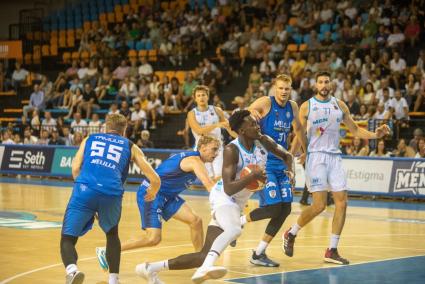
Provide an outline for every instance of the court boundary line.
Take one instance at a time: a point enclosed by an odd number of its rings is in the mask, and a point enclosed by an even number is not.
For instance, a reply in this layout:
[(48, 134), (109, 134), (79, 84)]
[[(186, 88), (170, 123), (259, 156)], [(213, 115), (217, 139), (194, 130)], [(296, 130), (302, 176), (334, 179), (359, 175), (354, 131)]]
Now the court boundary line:
[[(58, 263), (41, 267), (27, 271), (19, 273), (1, 281), (0, 284), (5, 284), (11, 281), (30, 274), (63, 265), (63, 263)], [(130, 254), (138, 252), (151, 251), (188, 246), (192, 246), (192, 244), (183, 244), (170, 246), (160, 247), (144, 248), (127, 251), (122, 252), (121, 254)], [(423, 237), (423, 234), (385, 234), (379, 235), (373, 234), (367, 235), (363, 234), (355, 235), (344, 235), (344, 238), (348, 237), (369, 236), (375, 236), (379, 237), (386, 236), (419, 236)], [(265, 275), (278, 274), (301, 271), (316, 269), (322, 269), (330, 267), (321, 267), (319, 268), (315, 268), (296, 270), (289, 271), (283, 272), (277, 272), (262, 274), (253, 274), (252, 276), (246, 277), (230, 278), (233, 279), (237, 279), (261, 276)], [(368, 261), (352, 264), (349, 265), (355, 265), (367, 263), (371, 263), (379, 261), (383, 261), (399, 259), (421, 256), (425, 256), (425, 255), (420, 255), (404, 257), (386, 259), (373, 261)], [(237, 251), (247, 250), (251, 250), (253, 248), (249, 247), (250, 248), (230, 249), (222, 253), (229, 253)], [(299, 237), (299, 239), (310, 239), (317, 238), (330, 237), (322, 235), (323, 236), (311, 236)], [(392, 249), (409, 250), (421, 250), (425, 251), (425, 249), (411, 248), (391, 247)], [(93, 256), (79, 259), (79, 262), (93, 260), (97, 258), (97, 256)], [(258, 240), (242, 240), (239, 242), (258, 242)], [(324, 247), (322, 246), (299, 246), (300, 248), (305, 247)], [(234, 273), (246, 274), (246, 272), (230, 271)], [(339, 246), (342, 247), (365, 247), (363, 246)], [(273, 245), (269, 247), (281, 247)], [(382, 248), (388, 249), (388, 247), (384, 247)], [(223, 279), (223, 281), (227, 281), (227, 279)], [(345, 267), (343, 266), (335, 266), (338, 267)]]

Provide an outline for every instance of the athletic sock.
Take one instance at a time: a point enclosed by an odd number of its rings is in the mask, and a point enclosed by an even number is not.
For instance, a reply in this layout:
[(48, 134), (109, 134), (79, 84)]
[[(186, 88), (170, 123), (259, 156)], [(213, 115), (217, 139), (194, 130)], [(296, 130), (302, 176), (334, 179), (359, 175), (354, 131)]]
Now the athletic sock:
[(270, 244), (262, 240), (258, 245), (255, 251), (255, 252), (257, 256), (261, 254), (266, 250), (268, 245)]
[(209, 251), (209, 252), (206, 257), (202, 265), (203, 268), (210, 267), (212, 267), (219, 256), (217, 252), (213, 251)]
[(243, 226), (248, 222), (246, 216), (247, 215), (244, 215), (240, 217), (241, 226)]
[(66, 268), (66, 274), (69, 275), (74, 273), (78, 271), (77, 265), (75, 264), (69, 264)]
[(295, 236), (301, 228), (296, 222), (292, 227), (291, 227), (289, 232), (293, 235)]
[(150, 271), (148, 272), (159, 272), (165, 270), (169, 270), (168, 264), (168, 260), (164, 260), (166, 261), (160, 261), (156, 262), (148, 263), (148, 267), (146, 268)]
[(331, 234), (330, 245), (329, 249), (330, 248), (337, 248), (340, 237), (340, 235)]
[(109, 284), (119, 284), (119, 274), (117, 273), (110, 273), (109, 276)]

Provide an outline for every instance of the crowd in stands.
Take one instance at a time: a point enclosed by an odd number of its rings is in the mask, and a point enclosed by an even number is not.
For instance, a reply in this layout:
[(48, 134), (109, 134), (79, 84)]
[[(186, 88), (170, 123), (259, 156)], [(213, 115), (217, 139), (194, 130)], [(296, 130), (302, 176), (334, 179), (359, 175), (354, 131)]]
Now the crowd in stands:
[[(409, 127), (409, 112), (425, 112), (425, 59), (424, 38), (425, 0), (395, 1), (330, 0), (322, 1), (264, 1), (230, 1), (222, 0), (211, 6), (188, 6), (184, 9), (156, 10), (147, 6), (129, 13), (121, 24), (102, 26), (94, 24), (92, 29), (82, 34), (77, 50), (89, 52), (92, 56), (87, 59), (75, 60), (52, 81), (45, 76), (38, 78), (40, 83), (34, 84), (29, 104), (23, 108), (22, 124), (34, 129), (38, 127), (38, 143), (50, 142), (76, 146), (85, 135), (102, 129), (101, 110), (107, 105), (107, 113), (123, 113), (129, 120), (128, 136), (140, 145), (152, 145), (143, 141), (143, 131), (154, 130), (162, 124), (164, 113), (190, 110), (193, 106), (191, 94), (194, 87), (199, 84), (209, 86), (213, 104), (227, 110), (243, 109), (260, 96), (273, 95), (272, 83), (275, 76), (282, 73), (290, 74), (293, 80), (292, 99), (301, 104), (314, 95), (314, 75), (317, 71), (328, 70), (332, 72), (332, 84), (335, 96), (346, 102), (355, 118), (359, 120), (377, 119), (383, 121), (391, 120), (401, 127)], [(202, 54), (207, 49), (216, 48), (217, 57), (213, 60), (205, 58), (192, 70), (179, 77), (156, 72), (151, 57), (130, 55), (129, 50), (143, 48), (158, 50), (158, 64), (180, 66), (194, 54)], [(245, 92), (234, 97), (230, 105), (225, 105), (220, 94), (220, 89), (238, 75), (247, 62), (254, 63)], [(28, 72), (17, 63), (11, 76), (4, 72), (5, 88), (17, 88), (27, 81)], [(421, 134), (410, 144), (400, 139), (394, 155), (412, 156), (410, 149), (423, 157)], [(355, 137), (352, 144), (344, 150), (347, 154), (382, 155), (381, 146), (387, 141), (380, 141), (372, 152)], [(63, 114), (57, 120), (52, 119), (49, 110), (63, 109)], [(20, 141), (9, 133), (3, 132), (3, 141)], [(35, 141), (35, 135), (24, 131), (21, 135), (28, 141)], [(53, 139), (56, 129), (59, 136)]]

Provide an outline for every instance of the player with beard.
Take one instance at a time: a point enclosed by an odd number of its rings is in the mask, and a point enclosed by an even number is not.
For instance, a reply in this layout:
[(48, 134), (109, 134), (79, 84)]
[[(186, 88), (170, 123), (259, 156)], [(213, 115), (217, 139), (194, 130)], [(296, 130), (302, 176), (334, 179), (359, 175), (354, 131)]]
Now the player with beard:
[(347, 203), (347, 189), (346, 175), (343, 168), (340, 147), (340, 123), (344, 123), (354, 136), (358, 136), (362, 139), (378, 139), (388, 134), (390, 130), (388, 126), (384, 124), (377, 128), (375, 132), (368, 131), (357, 126), (352, 118), (346, 103), (332, 96), (331, 89), (330, 72), (317, 72), (316, 77), (316, 95), (301, 105), (299, 114), (302, 125), (306, 127), (308, 140), (306, 168), (306, 183), (312, 195), (312, 202), (311, 206), (303, 210), (296, 223), (288, 230), (284, 234), (283, 248), (286, 255), (292, 257), (295, 239), (298, 231), (312, 220), (326, 208), (328, 189), (332, 192), (335, 204), (330, 244), (325, 253), (324, 261), (337, 264), (349, 264), (348, 260), (341, 257), (338, 252), (337, 247), (345, 222)]

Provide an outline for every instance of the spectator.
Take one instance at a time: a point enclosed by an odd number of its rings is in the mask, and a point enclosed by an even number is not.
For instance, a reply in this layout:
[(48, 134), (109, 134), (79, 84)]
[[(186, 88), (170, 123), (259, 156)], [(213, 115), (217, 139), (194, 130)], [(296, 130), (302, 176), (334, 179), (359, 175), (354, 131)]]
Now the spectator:
[(40, 137), (37, 142), (37, 145), (48, 145), (49, 141), (49, 132), (46, 130), (41, 130), (40, 133)]
[(132, 137), (135, 138), (137, 133), (141, 128), (146, 129), (147, 123), (147, 117), (146, 113), (142, 108), (141, 110), (141, 106), (139, 102), (134, 103), (134, 110), (131, 115), (131, 118), (129, 122), (129, 125), (132, 129)]
[(419, 37), (421, 30), (420, 26), (415, 15), (411, 15), (409, 19), (409, 21), (405, 28), (404, 33), (406, 40), (412, 47), (414, 47), (419, 39)]
[(99, 115), (97, 113), (93, 113), (95, 114), (92, 114), (92, 118), (88, 125), (88, 134), (99, 133), (103, 132), (102, 129), (102, 123), (99, 119)]
[(116, 103), (112, 103), (109, 110), (108, 114), (119, 114), (120, 112), (119, 108), (118, 110), (118, 105)]
[(48, 143), (48, 145), (65, 145), (65, 142), (63, 138), (59, 136), (59, 133), (57, 129), (55, 128), (51, 133), (51, 137)]
[(79, 132), (82, 133), (86, 131), (87, 126), (88, 126), (86, 121), (82, 119), (81, 118), (81, 114), (80, 112), (76, 112), (73, 116), (74, 120), (71, 123), (71, 128), (75, 135), (75, 132)]
[(37, 144), (37, 140), (38, 141), (37, 137), (33, 136), (31, 132), (31, 130), (30, 128), (26, 128), (24, 131), (24, 139), (23, 143), (26, 144)]
[(182, 97), (181, 98), (181, 104), (185, 111), (187, 111), (190, 106), (191, 106), (193, 102), (192, 95), (193, 89), (200, 83), (193, 78), (193, 74), (191, 72), (187, 72), (185, 78), (185, 80), (182, 87), (183, 93)]
[(385, 141), (383, 139), (379, 139), (381, 140), (378, 140), (377, 146), (375, 150), (371, 151), (372, 152), (368, 155), (371, 157), (390, 157), (390, 152), (388, 152), (385, 145)]
[[(158, 95), (159, 90), (158, 90), (160, 83), (158, 75), (154, 75), (152, 76), (152, 80), (149, 84), (149, 93), (154, 93)], [(190, 73), (189, 71), (188, 73)]]
[(421, 138), (424, 138), (424, 134), (422, 129), (420, 128), (416, 128), (413, 133), (413, 137), (414, 136), (409, 142), (409, 146), (417, 152), (418, 150), (418, 143)]
[(346, 102), (347, 105), (349, 109), (351, 114), (354, 116), (360, 115), (360, 106), (358, 102), (356, 100), (356, 96), (354, 93), (350, 93), (349, 95), (348, 93), (348, 99)]
[(148, 115), (151, 121), (151, 124), (150, 129), (154, 130), (155, 128), (156, 130), (157, 126), (158, 117), (162, 118), (164, 114), (164, 108), (160, 100), (158, 99), (156, 94), (150, 94), (149, 97), (149, 101), (147, 107)]
[(11, 139), (11, 133), (7, 130), (3, 132), (2, 144), (8, 144), (12, 145), (16, 143)]
[(415, 152), (411, 147), (406, 145), (406, 143), (404, 139), (400, 139), (398, 145), (397, 143), (397, 148), (393, 151), (393, 155), (397, 157), (414, 157), (416, 153)]
[(383, 102), (379, 102), (381, 103), (378, 103), (376, 112), (375, 113), (373, 116), (373, 119), (382, 120), (386, 120), (391, 118), (391, 112), (386, 110), (385, 109), (385, 105)]
[(410, 73), (407, 78), (407, 81), (405, 85), (406, 96), (406, 100), (409, 106), (409, 110), (413, 110), (413, 106), (418, 96), (420, 90), (420, 86), (419, 82), (417, 82), (414, 74), (412, 73)]
[(356, 156), (368, 156), (369, 152), (369, 147), (363, 140), (356, 136), (356, 137), (353, 138), (352, 143), (351, 145), (346, 146), (345, 150), (347, 155)]
[(138, 94), (137, 88), (134, 82), (131, 81), (129, 76), (128, 76), (126, 77), (125, 77), (124, 81), (121, 86), (117, 95), (116, 100), (116, 101), (120, 101), (121, 98), (124, 98), (128, 103), (136, 98)]
[(108, 67), (104, 67), (102, 71), (102, 75), (99, 78), (97, 82), (97, 86), (95, 89), (96, 94), (99, 101), (103, 99), (103, 98), (107, 93), (108, 89), (110, 89), (112, 85), (112, 75), (110, 72)]
[(393, 98), (394, 96), (394, 89), (389, 86), (388, 79), (382, 79), (381, 82), (381, 87), (376, 92), (376, 99), (381, 102), (382, 101), (384, 100), (384, 90), (387, 89), (389, 98)]
[(218, 107), (224, 110), (225, 109), (226, 109), (224, 102), (223, 102), (218, 94), (215, 94), (213, 97), (213, 101), (212, 105), (216, 107)]
[(129, 104), (125, 101), (123, 101), (120, 108), (119, 113), (123, 115), (128, 119), (130, 119), (131, 114), (131, 110), (129, 108)]
[(268, 55), (266, 53), (263, 57), (263, 61), (260, 63), (260, 67), (259, 70), (262, 74), (266, 72), (266, 67), (269, 66), (272, 73), (276, 72), (276, 67), (275, 63), (271, 60), (270, 60)]
[(21, 64), (18, 62), (16, 62), (15, 65), (15, 69), (12, 75), (12, 82), (13, 88), (17, 91), (19, 87), (26, 84), (29, 73), (26, 69), (22, 68), (21, 69)]
[(16, 145), (21, 145), (23, 144), (19, 133), (15, 133), (13, 136), (13, 140)]
[(85, 83), (87, 81), (88, 77), (88, 69), (84, 61), (82, 60), (80, 63), (80, 67), (77, 72), (78, 77), (82, 83)]
[(420, 140), (419, 138), (418, 146), (418, 150), (415, 156), (415, 158), (425, 158), (425, 138), (421, 138)]
[(394, 24), (393, 31), (388, 37), (387, 40), (387, 47), (391, 48), (400, 47), (404, 41), (405, 40), (405, 36), (401, 31), (399, 26)]
[(35, 109), (38, 110), (42, 110), (44, 107), (43, 102), (44, 104), (44, 94), (40, 89), (39, 85), (35, 83), (34, 87), (33, 92), (30, 97), (30, 100), (29, 105), (23, 107), (23, 114), (26, 119), (28, 116), (28, 112), (29, 112)]
[(394, 111), (394, 113), (395, 119), (400, 120), (408, 120), (409, 118), (409, 112), (408, 105), (406, 100), (401, 94), (400, 90), (396, 90), (395, 92), (395, 96), (392, 100), (391, 104)]
[(63, 126), (62, 130), (63, 132), (63, 138), (66, 146), (72, 146), (73, 144), (73, 136), (70, 131), (70, 127), (68, 126)]
[(143, 130), (141, 133), (141, 138), (138, 140), (137, 145), (142, 148), (154, 148), (154, 144), (150, 139), (150, 132), (147, 130)]
[(92, 111), (95, 109), (99, 109), (100, 107), (98, 104), (98, 102), (96, 94), (89, 83), (85, 83), (84, 86), (84, 90), (82, 95), (82, 99), (81, 103), (78, 104), (77, 111), (81, 113), (81, 110), (85, 111), (86, 115), (86, 119), (90, 119)]
[(41, 126), (39, 115), (39, 111), (36, 109), (35, 108), (32, 112), (32, 116), (31, 121), (30, 123), (32, 128), (38, 130), (36, 131), (40, 130), (40, 124)]
[(70, 98), (68, 107), (66, 108), (69, 108), (69, 111), (67, 116), (65, 116), (65, 119), (69, 119), (73, 114), (74, 112), (78, 110), (79, 106), (83, 100), (83, 98), (82, 89), (78, 88), (76, 88), (74, 92), (70, 93), (71, 94), (71, 98)]
[(152, 64), (149, 64), (146, 58), (147, 57), (142, 57), (141, 60), (141, 64), (139, 67), (138, 72), (140, 77), (143, 78), (148, 79), (146, 80), (151, 81), (151, 77), (153, 74), (153, 69), (151, 65)]
[(231, 103), (234, 105), (236, 105), (236, 108), (231, 112), (233, 113), (240, 110), (244, 110), (246, 107), (246, 102), (244, 98), (240, 96), (236, 96)]
[(54, 129), (56, 129), (57, 123), (57, 121), (53, 118), (52, 117), (51, 112), (47, 111), (44, 113), (45, 119), (44, 118), (41, 125), (43, 126), (41, 127), (43, 130), (47, 130), (49, 133)]
[(368, 108), (367, 105), (363, 104), (361, 104), (359, 110), (359, 114), (356, 116), (355, 117), (356, 120), (367, 120), (371, 117), (370, 116), (368, 112)]
[(78, 131), (74, 133), (73, 138), (73, 146), (75, 146), (79, 147), (81, 143), (83, 140), (83, 134), (80, 132)]
[(114, 70), (112, 74), (115, 81), (115, 82), (123, 80), (128, 76), (129, 68), (127, 65), (127, 64), (126, 60), (122, 60), (120, 66), (119, 66)]

